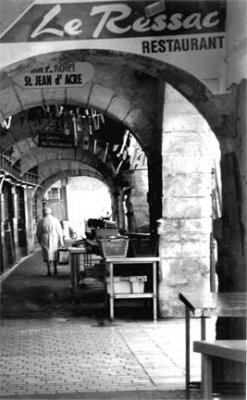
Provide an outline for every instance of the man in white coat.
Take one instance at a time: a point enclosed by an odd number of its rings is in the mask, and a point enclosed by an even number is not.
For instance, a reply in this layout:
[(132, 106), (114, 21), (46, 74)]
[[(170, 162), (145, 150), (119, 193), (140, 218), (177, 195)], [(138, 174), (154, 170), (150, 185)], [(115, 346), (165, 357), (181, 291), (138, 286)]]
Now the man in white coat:
[(45, 261), (47, 265), (47, 276), (51, 276), (50, 268), (52, 262), (53, 263), (54, 269), (54, 275), (58, 274), (57, 273), (58, 252), (58, 248), (64, 246), (63, 233), (61, 225), (58, 219), (51, 215), (51, 208), (45, 207), (43, 211), (43, 218), (38, 221), (36, 233), (37, 238), (40, 245), (41, 245), (44, 263)]

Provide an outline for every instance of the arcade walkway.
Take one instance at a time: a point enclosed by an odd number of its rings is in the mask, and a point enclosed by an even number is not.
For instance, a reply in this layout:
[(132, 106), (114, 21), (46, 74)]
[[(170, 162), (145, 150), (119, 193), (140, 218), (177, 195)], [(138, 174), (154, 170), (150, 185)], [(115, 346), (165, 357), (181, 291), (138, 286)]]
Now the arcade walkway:
[[(70, 289), (69, 266), (59, 266), (58, 276), (46, 277), (46, 270), (41, 258), (41, 253), (37, 252), (28, 257), (3, 281), (1, 299), (1, 400), (8, 399), (119, 399), (126, 400), (185, 399), (184, 387), (185, 377), (185, 349), (184, 338), (185, 328), (183, 319), (172, 319), (155, 322), (141, 314), (122, 312), (116, 313), (116, 320), (110, 324), (100, 304), (100, 293), (87, 298), (86, 309), (78, 299), (74, 299)], [(192, 355), (192, 380), (199, 380), (200, 360), (197, 354)], [(199, 338), (199, 321), (192, 321), (193, 335)], [(192, 392), (192, 399), (201, 398), (197, 389)]]

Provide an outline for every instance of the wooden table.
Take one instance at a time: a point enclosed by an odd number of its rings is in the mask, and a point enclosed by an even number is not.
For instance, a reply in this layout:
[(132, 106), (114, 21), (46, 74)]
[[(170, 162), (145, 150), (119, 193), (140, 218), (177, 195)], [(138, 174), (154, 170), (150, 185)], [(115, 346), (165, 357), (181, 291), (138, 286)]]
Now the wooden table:
[[(153, 299), (153, 319), (157, 321), (157, 265), (161, 258), (157, 257), (108, 257), (105, 259), (106, 265), (107, 273), (109, 273), (110, 279), (110, 290), (109, 294), (110, 300), (110, 319), (113, 320), (114, 318), (114, 299), (132, 299), (149, 298)], [(128, 265), (126, 264), (133, 266), (133, 273), (135, 270), (135, 264), (141, 264), (145, 266), (152, 264), (152, 279), (153, 283), (152, 288), (152, 292), (146, 293), (118, 293), (120, 294), (114, 293), (114, 266), (117, 265)]]
[(212, 361), (213, 357), (218, 357), (239, 362), (246, 363), (246, 340), (217, 340), (213, 341), (194, 341), (194, 351), (202, 354), (203, 374), (202, 379), (203, 395), (203, 399), (207, 400), (212, 398), (213, 387), (212, 376)]
[(186, 362), (186, 392), (188, 393), (190, 386), (190, 313), (192, 312), (196, 318), (197, 317), (201, 319), (201, 340), (206, 340), (206, 318), (211, 316), (232, 317), (246, 317), (247, 309), (247, 305), (246, 301), (247, 295), (245, 292), (226, 292), (226, 293), (190, 294), (185, 294), (179, 293), (179, 299), (185, 304), (185, 315), (186, 325), (185, 340)]

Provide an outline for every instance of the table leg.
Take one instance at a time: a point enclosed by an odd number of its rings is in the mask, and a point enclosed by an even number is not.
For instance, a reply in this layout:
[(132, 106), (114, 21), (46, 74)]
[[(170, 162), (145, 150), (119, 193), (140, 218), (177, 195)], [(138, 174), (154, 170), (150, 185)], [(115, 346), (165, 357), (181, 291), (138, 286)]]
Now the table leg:
[(108, 263), (106, 262), (104, 262), (104, 287), (105, 291), (104, 302), (104, 309), (106, 314), (108, 311), (108, 286), (107, 279), (106, 279), (108, 276)]
[[(203, 315), (201, 318), (201, 340), (205, 340), (206, 338), (206, 319)], [(203, 355), (201, 355), (201, 386), (203, 391), (204, 391), (204, 387), (205, 383), (204, 376), (205, 370), (204, 372), (205, 366), (205, 362), (203, 362)]]
[(88, 267), (88, 254), (90, 253), (86, 252), (84, 258), (84, 262), (85, 268)]
[(153, 318), (155, 322), (157, 319), (157, 265), (155, 261), (153, 264)]
[(202, 354), (203, 374), (202, 378), (203, 386), (202, 392), (203, 394), (203, 398), (204, 400), (208, 400), (212, 399), (212, 357), (208, 355)]
[(74, 279), (75, 275), (75, 261), (74, 256), (75, 255), (71, 254), (70, 259), (71, 276), (71, 285), (73, 290), (75, 287), (75, 277)]
[(86, 256), (87, 258), (86, 254), (88, 253), (84, 252), (83, 255), (83, 264), (84, 274), (86, 272), (87, 262), (86, 261)]
[(109, 263), (110, 281), (110, 320), (113, 320), (114, 318), (114, 287), (113, 270), (113, 263)]
[(205, 340), (206, 338), (206, 319), (203, 315), (201, 318), (201, 340)]
[(76, 268), (75, 281), (75, 285), (77, 288), (80, 278), (80, 254), (77, 254), (76, 257)]
[(186, 395), (188, 395), (190, 388), (190, 311), (188, 307), (186, 307), (185, 310), (186, 328), (186, 334), (185, 347), (186, 355), (185, 353), (186, 359)]

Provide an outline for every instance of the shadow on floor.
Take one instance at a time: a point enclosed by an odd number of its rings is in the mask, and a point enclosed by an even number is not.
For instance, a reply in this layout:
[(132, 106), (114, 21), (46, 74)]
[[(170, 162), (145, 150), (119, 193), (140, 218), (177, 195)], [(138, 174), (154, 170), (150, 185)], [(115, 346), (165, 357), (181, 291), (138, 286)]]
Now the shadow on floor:
[[(109, 309), (103, 284), (87, 286), (80, 284), (76, 290), (72, 292), (70, 278), (70, 266), (67, 264), (58, 266), (58, 274), (46, 277), (46, 266), (42, 259), (41, 253), (39, 250), (19, 264), (7, 278), (3, 281), (1, 291), (1, 318), (46, 318), (64, 316), (90, 316), (104, 319), (109, 317)], [(116, 304), (116, 316), (121, 318), (130, 319), (152, 319), (152, 303), (149, 299), (144, 305), (144, 300), (132, 302), (131, 307), (127, 301), (123, 300)]]

